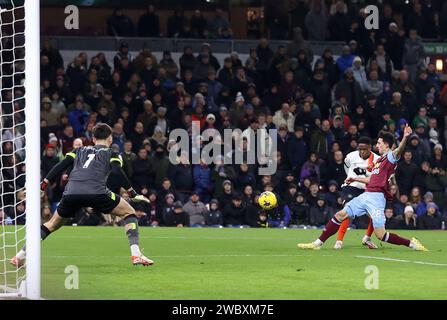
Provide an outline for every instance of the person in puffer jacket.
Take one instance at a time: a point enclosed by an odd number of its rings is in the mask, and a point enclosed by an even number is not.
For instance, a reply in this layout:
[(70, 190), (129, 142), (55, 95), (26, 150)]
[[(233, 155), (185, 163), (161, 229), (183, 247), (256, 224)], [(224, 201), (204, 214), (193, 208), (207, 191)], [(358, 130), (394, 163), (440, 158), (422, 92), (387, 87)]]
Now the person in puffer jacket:
[(219, 209), (219, 204), (217, 199), (213, 199), (210, 201), (209, 208), (205, 215), (205, 221), (207, 226), (214, 227), (222, 227), (223, 223), (223, 217), (222, 213)]
[(194, 165), (193, 170), (194, 185), (195, 185), (194, 191), (200, 195), (200, 199), (204, 202), (207, 203), (210, 201), (213, 189), (213, 184), (211, 178), (211, 171), (208, 165), (202, 160), (199, 165)]

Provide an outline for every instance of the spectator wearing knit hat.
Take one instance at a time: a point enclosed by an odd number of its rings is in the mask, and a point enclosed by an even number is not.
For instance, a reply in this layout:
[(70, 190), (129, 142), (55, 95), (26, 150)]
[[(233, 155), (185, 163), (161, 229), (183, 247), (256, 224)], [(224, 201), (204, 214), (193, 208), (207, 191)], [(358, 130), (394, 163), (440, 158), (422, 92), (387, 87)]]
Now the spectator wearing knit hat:
[(418, 229), (440, 229), (441, 227), (441, 218), (436, 214), (439, 209), (437, 205), (433, 202), (429, 202), (427, 205), (426, 210), (422, 215), (417, 217), (417, 223)]

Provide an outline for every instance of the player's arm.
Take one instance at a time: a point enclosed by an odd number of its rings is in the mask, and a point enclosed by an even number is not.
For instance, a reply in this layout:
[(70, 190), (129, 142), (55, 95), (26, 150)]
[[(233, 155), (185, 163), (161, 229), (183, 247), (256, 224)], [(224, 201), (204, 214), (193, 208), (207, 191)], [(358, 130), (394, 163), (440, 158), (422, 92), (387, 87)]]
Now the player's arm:
[(362, 183), (368, 185), (370, 181), (370, 177), (348, 177), (345, 181), (346, 184), (349, 184), (353, 182), (357, 182)]
[(123, 162), (121, 158), (118, 154), (113, 154), (110, 160), (110, 164), (112, 169), (112, 171), (120, 177), (122, 182), (122, 186), (128, 193), (131, 199), (132, 198), (133, 198), (138, 201), (142, 201), (149, 202), (149, 200), (143, 196), (138, 194), (133, 188), (130, 181), (127, 176), (123, 169)]
[(412, 133), (412, 131), (411, 127), (407, 124), (404, 130), (404, 132), (402, 140), (397, 148), (396, 148), (392, 151), (395, 159), (399, 160), (406, 147), (407, 141), (409, 137)]
[(68, 152), (63, 160), (53, 167), (48, 173), (41, 183), (41, 190), (44, 191), (48, 185), (53, 179), (64, 171), (71, 166), (72, 166), (76, 157), (76, 151), (71, 151), (73, 152)]
[(345, 157), (344, 162), (344, 169), (347, 176), (349, 173), (349, 169), (351, 165), (351, 163), (350, 154), (349, 154)]

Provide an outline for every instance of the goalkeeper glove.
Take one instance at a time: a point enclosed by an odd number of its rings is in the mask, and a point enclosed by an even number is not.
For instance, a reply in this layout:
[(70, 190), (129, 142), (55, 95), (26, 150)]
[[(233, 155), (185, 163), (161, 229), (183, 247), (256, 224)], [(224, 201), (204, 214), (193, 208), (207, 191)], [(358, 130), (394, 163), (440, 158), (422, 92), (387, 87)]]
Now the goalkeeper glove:
[(150, 200), (148, 199), (144, 196), (142, 195), (140, 195), (132, 188), (127, 191), (131, 199), (136, 202), (143, 202), (150, 203)]
[(44, 178), (40, 185), (40, 189), (41, 189), (40, 191), (41, 195), (40, 195), (42, 199), (45, 195), (45, 191), (49, 183), (49, 180), (45, 178), (45, 180)]
[(45, 178), (41, 183), (40, 186), (41, 191), (45, 191), (45, 190), (47, 187), (49, 183), (48, 179)]

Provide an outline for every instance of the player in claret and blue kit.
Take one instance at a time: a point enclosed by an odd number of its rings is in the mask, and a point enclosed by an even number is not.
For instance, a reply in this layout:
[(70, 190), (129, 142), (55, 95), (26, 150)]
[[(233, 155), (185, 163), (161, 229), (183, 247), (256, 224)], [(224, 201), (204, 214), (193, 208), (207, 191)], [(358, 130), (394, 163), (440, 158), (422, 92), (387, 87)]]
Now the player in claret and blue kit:
[[(73, 217), (77, 211), (84, 207), (90, 207), (99, 212), (112, 214), (122, 218), (130, 246), (131, 254), (131, 260), (134, 265), (141, 265), (148, 266), (154, 263), (140, 252), (139, 245), (139, 238), (138, 221), (133, 207), (118, 195), (110, 191), (106, 186), (107, 179), (112, 170), (122, 177), (123, 184), (133, 201), (139, 201), (150, 202), (145, 197), (135, 192), (122, 168), (123, 162), (119, 154), (114, 152), (110, 147), (112, 143), (112, 129), (107, 124), (99, 123), (93, 129), (93, 138), (94, 146), (81, 147), (68, 153), (63, 161), (56, 165), (47, 175), (41, 184), (41, 191), (45, 190), (49, 182), (69, 167), (73, 166), (69, 179), (61, 200), (55, 212), (50, 220), (41, 226), (41, 239), (43, 240), (64, 225), (67, 220)], [(18, 267), (22, 265), (25, 259), (26, 251), (25, 246), (9, 262)]]
[(410, 240), (393, 233), (390, 233), (385, 230), (385, 223), (386, 219), (384, 213), (387, 200), (392, 199), (389, 189), (389, 179), (395, 172), (398, 161), (405, 148), (408, 138), (412, 134), (412, 129), (407, 125), (404, 130), (403, 138), (398, 147), (392, 150), (395, 140), (393, 134), (386, 132), (380, 132), (376, 146), (381, 157), (375, 164), (370, 177), (364, 177), (350, 178), (347, 182), (359, 182), (367, 184), (365, 192), (348, 202), (342, 210), (336, 213), (334, 217), (329, 221), (319, 238), (313, 242), (309, 243), (299, 243), (298, 247), (302, 249), (319, 249), (327, 239), (337, 232), (342, 222), (346, 219), (367, 214), (371, 217), (375, 234), (379, 240), (397, 245), (403, 245), (419, 251), (428, 251), (415, 237)]

